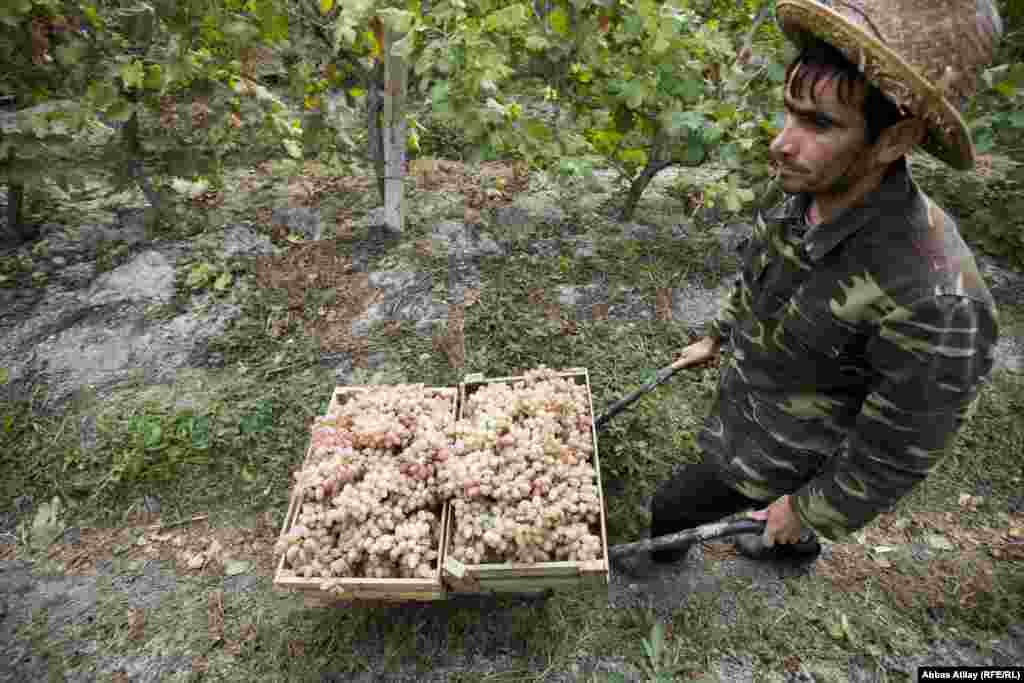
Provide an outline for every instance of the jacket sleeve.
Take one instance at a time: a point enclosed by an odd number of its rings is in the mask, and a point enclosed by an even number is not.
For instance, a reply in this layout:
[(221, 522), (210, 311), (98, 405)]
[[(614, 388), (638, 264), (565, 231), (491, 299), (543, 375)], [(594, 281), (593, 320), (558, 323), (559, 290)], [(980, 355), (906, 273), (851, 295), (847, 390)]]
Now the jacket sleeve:
[(792, 505), (804, 524), (832, 541), (857, 531), (900, 500), (927, 476), (944, 456), (962, 425), (972, 414), (982, 387), (988, 380), (994, 361), (994, 348), (998, 335), (997, 311), (991, 305), (962, 296), (936, 294), (905, 308), (899, 307), (881, 319), (877, 332), (867, 346), (867, 359), (878, 378), (864, 402), (854, 428), (840, 453), (831, 459), (818, 476), (792, 496)]
[(742, 276), (738, 275), (734, 280), (733, 285), (728, 296), (722, 301), (717, 315), (710, 325), (709, 336), (716, 340), (719, 344), (724, 345), (730, 343), (732, 329), (734, 325), (742, 298)]

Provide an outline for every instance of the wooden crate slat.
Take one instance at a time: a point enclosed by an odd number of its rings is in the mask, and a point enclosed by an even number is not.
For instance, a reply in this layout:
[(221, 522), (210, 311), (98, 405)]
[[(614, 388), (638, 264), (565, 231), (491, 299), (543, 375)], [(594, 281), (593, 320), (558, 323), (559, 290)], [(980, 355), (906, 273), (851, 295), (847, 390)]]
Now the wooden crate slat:
[(498, 579), (511, 576), (568, 576), (572, 577), (580, 575), (581, 571), (578, 563), (573, 561), (564, 561), (562, 562), (553, 562), (525, 564), (508, 563), (500, 564), (486, 564), (466, 565), (467, 572), (481, 579)]

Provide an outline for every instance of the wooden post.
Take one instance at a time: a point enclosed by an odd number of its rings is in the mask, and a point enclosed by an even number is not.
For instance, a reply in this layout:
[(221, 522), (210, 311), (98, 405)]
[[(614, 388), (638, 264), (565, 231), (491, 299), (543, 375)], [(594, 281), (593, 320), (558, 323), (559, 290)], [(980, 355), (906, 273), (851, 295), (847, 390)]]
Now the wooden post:
[(385, 74), (383, 130), (384, 162), (384, 218), (385, 226), (392, 230), (400, 232), (404, 229), (404, 182), (406, 151), (406, 138), (405, 105), (407, 88), (408, 65), (405, 59), (392, 54), (392, 46), (404, 37), (404, 34), (397, 33), (385, 26), (384, 56)]

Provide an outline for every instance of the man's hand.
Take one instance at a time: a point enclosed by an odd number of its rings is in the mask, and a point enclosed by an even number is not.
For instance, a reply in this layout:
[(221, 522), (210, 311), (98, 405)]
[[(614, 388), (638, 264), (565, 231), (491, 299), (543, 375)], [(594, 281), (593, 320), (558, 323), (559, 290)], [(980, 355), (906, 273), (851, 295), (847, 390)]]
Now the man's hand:
[(695, 366), (712, 360), (717, 357), (720, 346), (718, 341), (710, 337), (706, 337), (684, 348), (676, 362), (679, 363), (681, 368)]
[(786, 495), (778, 499), (765, 509), (752, 512), (749, 517), (767, 522), (762, 538), (765, 547), (771, 547), (777, 543), (782, 544), (796, 543), (800, 541), (803, 530), (802, 524), (799, 518), (793, 510), (790, 503), (790, 496)]

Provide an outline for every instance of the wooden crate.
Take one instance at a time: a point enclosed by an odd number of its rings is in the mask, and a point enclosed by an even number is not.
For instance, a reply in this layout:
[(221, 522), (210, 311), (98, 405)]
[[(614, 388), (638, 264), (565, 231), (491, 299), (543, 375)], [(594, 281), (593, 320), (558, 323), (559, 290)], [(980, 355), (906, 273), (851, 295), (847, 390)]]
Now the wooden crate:
[[(561, 377), (569, 377), (586, 386), (588, 408), (591, 419), (592, 442), (594, 447), (592, 463), (597, 471), (597, 488), (600, 507), (599, 524), (603, 551), (601, 559), (590, 561), (564, 561), (536, 563), (464, 564), (447, 554), (452, 547), (456, 525), (454, 510), (450, 509), (447, 515), (443, 577), (449, 590), (454, 593), (470, 592), (517, 593), (532, 593), (561, 588), (572, 588), (594, 583), (607, 587), (609, 580), (608, 547), (602, 485), (593, 408), (588, 371), (584, 368), (573, 368), (556, 373)], [(484, 378), (480, 375), (468, 375), (459, 388), (459, 419), (463, 417), (469, 394), (483, 384), (510, 383), (524, 379), (519, 377)]]
[[(442, 600), (447, 596), (442, 576), (444, 541), (447, 535), (448, 504), (441, 504), (440, 537), (438, 544), (437, 571), (431, 579), (407, 578), (340, 578), (340, 592), (322, 590), (325, 579), (281, 576), (284, 569), (284, 555), (279, 560), (274, 580), (275, 590), (303, 594), (306, 606), (312, 607), (338, 605), (373, 606), (409, 602), (421, 602)], [(372, 387), (357, 386), (353, 387), (336, 387), (326, 414), (331, 414), (347, 397), (374, 390)], [(280, 533), (282, 537), (291, 528), (301, 508), (301, 493), (297, 485), (293, 490), (288, 511)], [(457, 418), (457, 390), (453, 388), (425, 388), (426, 392), (446, 394), (452, 398), (452, 422)], [(310, 462), (312, 454), (312, 443), (309, 444), (303, 466)]]

